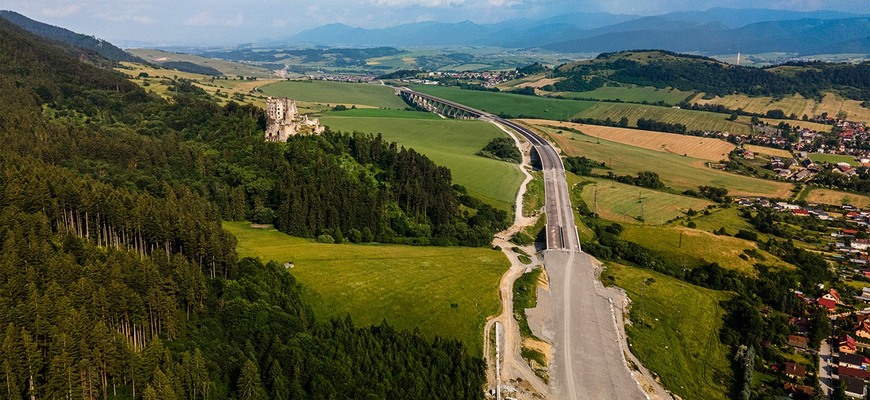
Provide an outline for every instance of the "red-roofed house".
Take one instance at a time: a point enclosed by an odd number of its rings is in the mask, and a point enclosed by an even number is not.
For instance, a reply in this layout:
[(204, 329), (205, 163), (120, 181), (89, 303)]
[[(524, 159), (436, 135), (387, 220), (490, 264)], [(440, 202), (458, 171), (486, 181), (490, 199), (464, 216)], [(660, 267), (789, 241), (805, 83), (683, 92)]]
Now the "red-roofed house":
[(848, 376), (858, 378), (865, 380), (870, 379), (870, 371), (862, 369), (845, 367), (838, 367), (838, 373), (841, 377)]
[(857, 345), (856, 340), (847, 334), (843, 334), (840, 338), (839, 343), (839, 347), (838, 349), (840, 353), (850, 354), (854, 354), (857, 350)]
[(836, 290), (832, 288), (829, 292), (817, 299), (817, 304), (822, 307), (824, 307), (831, 311), (835, 309), (837, 304), (840, 302), (840, 295)]
[(863, 319), (858, 325), (855, 329), (855, 335), (859, 337), (864, 338), (870, 339), (870, 319)]
[(802, 365), (795, 364), (790, 362), (786, 362), (784, 371), (786, 375), (791, 378), (804, 378), (806, 375), (806, 367)]
[(791, 346), (802, 349), (808, 349), (808, 338), (804, 336), (794, 335), (788, 335), (787, 340), (788, 344)]
[(792, 212), (794, 216), (802, 217), (806, 217), (810, 216), (810, 214), (808, 210), (802, 209), (796, 209), (798, 210), (793, 210)]

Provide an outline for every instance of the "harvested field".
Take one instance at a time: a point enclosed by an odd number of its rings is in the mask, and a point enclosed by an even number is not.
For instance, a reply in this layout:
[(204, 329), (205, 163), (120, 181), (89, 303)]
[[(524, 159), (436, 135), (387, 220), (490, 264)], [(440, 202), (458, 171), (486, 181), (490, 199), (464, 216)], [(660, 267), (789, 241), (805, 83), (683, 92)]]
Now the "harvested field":
[[(846, 112), (848, 119), (857, 121), (870, 122), (870, 110), (861, 106), (859, 101), (845, 99), (832, 93), (827, 93), (821, 102), (803, 97), (798, 94), (793, 96), (780, 99), (769, 97), (752, 97), (745, 95), (730, 95), (723, 97), (715, 97), (711, 99), (703, 99), (704, 93), (700, 93), (690, 101), (699, 104), (706, 104), (723, 105), (731, 109), (742, 109), (748, 112), (765, 114), (768, 110), (780, 109), (787, 115), (794, 114), (799, 118), (805, 115), (811, 117), (826, 113), (834, 118), (840, 111)], [(818, 126), (802, 121), (788, 121), (792, 125), (796, 124), (818, 130)]]
[(744, 144), (743, 148), (751, 151), (757, 154), (761, 154), (780, 157), (785, 158), (791, 158), (792, 154), (787, 150), (777, 149), (766, 147), (754, 145)]
[(579, 130), (589, 136), (641, 148), (680, 155), (717, 162), (724, 159), (736, 146), (720, 139), (705, 138), (692, 136), (624, 128), (609, 127), (563, 122), (536, 120), (522, 120), (526, 123), (536, 125), (549, 125)]
[(851, 100), (846, 100), (832, 93), (828, 93), (816, 107), (814, 114), (819, 115), (824, 112), (833, 117), (837, 115), (841, 111), (846, 112), (848, 120), (852, 120), (866, 122), (870, 123), (870, 110), (861, 106), (859, 101)]

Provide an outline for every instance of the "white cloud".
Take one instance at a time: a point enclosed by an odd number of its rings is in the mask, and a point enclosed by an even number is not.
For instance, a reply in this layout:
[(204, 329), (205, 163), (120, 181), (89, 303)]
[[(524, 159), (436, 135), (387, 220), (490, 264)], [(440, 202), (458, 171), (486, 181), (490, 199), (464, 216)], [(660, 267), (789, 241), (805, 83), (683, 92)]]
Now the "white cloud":
[(200, 27), (241, 27), (244, 23), (244, 16), (241, 14), (237, 14), (233, 16), (214, 17), (209, 11), (204, 11), (191, 16), (185, 20), (185, 24), (189, 26)]

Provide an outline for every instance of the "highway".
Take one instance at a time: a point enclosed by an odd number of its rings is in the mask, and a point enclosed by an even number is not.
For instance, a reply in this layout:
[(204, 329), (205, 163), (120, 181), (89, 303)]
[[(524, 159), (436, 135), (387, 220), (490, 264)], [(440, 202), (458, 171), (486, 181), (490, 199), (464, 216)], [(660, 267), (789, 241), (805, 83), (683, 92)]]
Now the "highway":
[(597, 279), (597, 273), (593, 258), (581, 252), (563, 164), (558, 152), (549, 142), (522, 125), (467, 106), (400, 87), (400, 95), (408, 95), (449, 106), (516, 131), (531, 143), (541, 160), (545, 189), (545, 208), (547, 219), (547, 245), (542, 258), (550, 280), (551, 311), (545, 329), (553, 348), (551, 371), (550, 398), (570, 400), (593, 399), (647, 399), (628, 367), (623, 354), (623, 344), (616, 321), (612, 297), (615, 291), (604, 288)]

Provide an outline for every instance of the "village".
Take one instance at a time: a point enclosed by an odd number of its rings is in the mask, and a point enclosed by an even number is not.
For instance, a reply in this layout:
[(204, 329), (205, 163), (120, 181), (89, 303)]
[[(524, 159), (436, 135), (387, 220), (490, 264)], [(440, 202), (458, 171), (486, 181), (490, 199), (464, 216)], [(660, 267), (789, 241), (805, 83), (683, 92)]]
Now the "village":
[[(867, 397), (866, 385), (870, 377), (870, 285), (870, 210), (858, 208), (848, 204), (838, 207), (809, 204), (803, 205), (763, 198), (737, 197), (732, 201), (745, 210), (771, 212), (777, 214), (785, 223), (802, 227), (801, 232), (825, 231), (830, 233), (813, 237), (805, 236), (793, 238), (814, 245), (836, 269), (838, 278), (827, 287), (821, 283), (813, 294), (791, 290), (802, 305), (800, 313), (788, 316), (787, 346), (795, 353), (791, 360), (770, 366), (772, 373), (784, 375), (787, 380), (781, 385), (794, 398), (812, 399), (819, 389), (829, 394), (839, 385), (847, 397), (862, 399)], [(818, 347), (812, 345), (814, 317), (818, 311), (828, 320)]]

